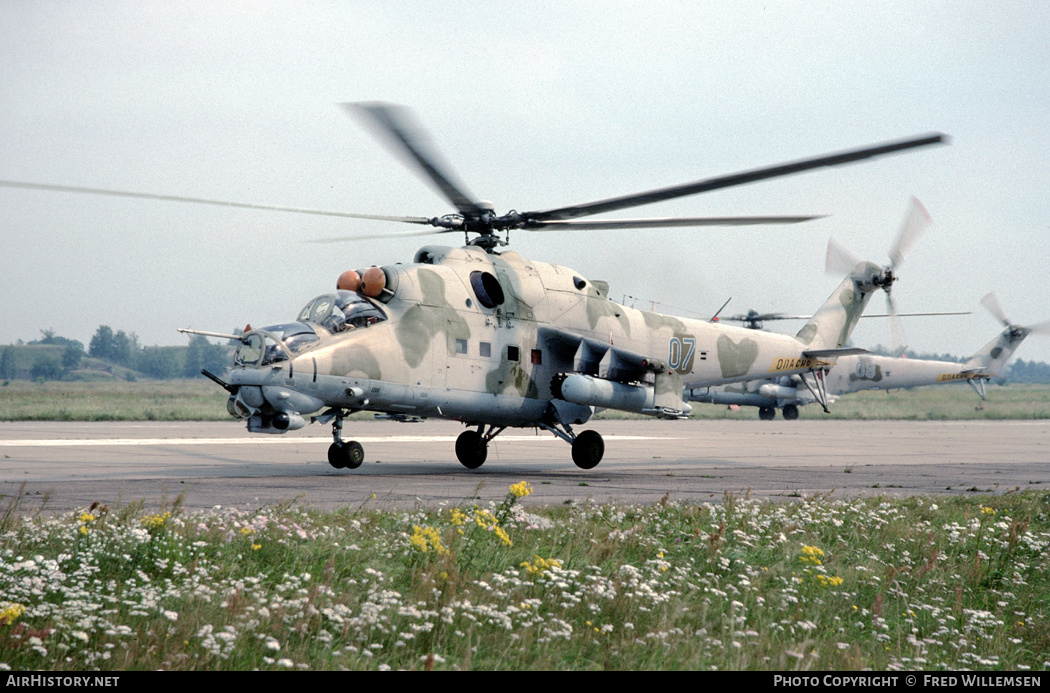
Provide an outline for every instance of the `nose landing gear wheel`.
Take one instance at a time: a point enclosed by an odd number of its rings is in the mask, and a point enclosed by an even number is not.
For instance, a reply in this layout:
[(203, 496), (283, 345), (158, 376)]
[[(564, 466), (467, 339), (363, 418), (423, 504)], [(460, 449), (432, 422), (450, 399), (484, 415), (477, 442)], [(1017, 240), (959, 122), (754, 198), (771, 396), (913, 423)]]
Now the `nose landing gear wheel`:
[(604, 442), (598, 431), (588, 430), (582, 432), (576, 436), (572, 443), (572, 457), (575, 464), (582, 469), (593, 469), (601, 460), (604, 453)]
[(356, 441), (342, 442), (334, 443), (329, 447), (328, 454), (329, 463), (336, 469), (356, 469), (362, 464), (364, 457), (363, 447)]
[(759, 408), (759, 416), (760, 420), (772, 420), (775, 418), (776, 410), (772, 407), (763, 406)]
[(456, 442), (455, 448), (457, 457), (461, 464), (469, 469), (477, 469), (484, 463), (487, 457), (487, 443), (482, 435), (478, 431), (468, 430), (460, 434)]

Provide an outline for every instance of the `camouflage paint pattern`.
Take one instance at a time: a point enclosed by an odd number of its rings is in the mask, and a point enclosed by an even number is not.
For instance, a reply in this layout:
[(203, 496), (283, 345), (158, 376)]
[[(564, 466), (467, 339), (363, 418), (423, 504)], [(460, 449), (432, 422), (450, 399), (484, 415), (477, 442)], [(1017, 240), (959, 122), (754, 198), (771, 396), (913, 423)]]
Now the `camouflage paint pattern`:
[[(799, 368), (780, 368), (785, 376), (810, 368), (802, 357), (805, 349), (843, 343), (871, 294), (847, 278), (797, 337), (638, 310), (606, 299), (607, 285), (590, 281), (568, 268), (524, 259), (514, 251), (498, 254), (471, 247), (426, 246), (416, 254), (416, 263), (384, 267), (392, 291), (370, 300), (387, 315), (384, 321), (334, 334), (315, 324), (318, 341), (289, 360), (269, 366), (234, 368), (230, 382), (262, 386), (278, 383), (303, 395), (288, 401), (323, 402), (324, 406), (456, 419), (514, 426), (532, 426), (551, 414), (552, 382), (558, 374), (571, 374), (583, 339), (605, 352), (596, 376), (603, 377), (614, 363), (628, 384), (655, 392), (659, 405), (686, 410), (681, 398), (685, 389), (765, 379), (778, 363)], [(502, 303), (488, 308), (472, 288), (471, 273), (488, 273), (502, 290)], [(262, 406), (243, 404), (259, 413), (286, 411), (281, 403), (266, 402)], [(563, 339), (539, 339), (541, 328), (568, 336)], [(641, 363), (662, 364), (644, 370)]]

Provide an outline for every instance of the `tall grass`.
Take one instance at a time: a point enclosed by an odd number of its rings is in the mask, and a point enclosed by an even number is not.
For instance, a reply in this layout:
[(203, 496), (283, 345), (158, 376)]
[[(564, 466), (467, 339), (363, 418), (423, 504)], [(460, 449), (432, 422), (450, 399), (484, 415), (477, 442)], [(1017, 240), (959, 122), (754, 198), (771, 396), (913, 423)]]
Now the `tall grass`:
[(728, 495), (720, 503), (703, 505), (668, 500), (647, 506), (572, 504), (544, 508), (525, 483), (513, 485), (500, 502), (385, 512), (365, 505), (332, 513), (312, 512), (289, 504), (246, 512), (229, 509), (189, 514), (177, 501), (162, 508), (91, 506), (68, 515), (27, 517), (16, 511), (0, 512), (0, 668), (61, 670), (210, 669), (529, 669), (984, 670), (1044, 668), (1050, 664), (1048, 494), (1029, 492), (992, 497), (834, 500), (818, 497), (777, 504)]
[(226, 408), (227, 393), (215, 384), (203, 379), (164, 381), (37, 382), (15, 380), (0, 387), (0, 420), (15, 421), (136, 421), (155, 420), (178, 421), (203, 420), (231, 420)]
[[(230, 421), (226, 408), (227, 392), (205, 379), (156, 381), (52, 382), (9, 381), (0, 388), (0, 420), (101, 421), (114, 420), (131, 421), (154, 420), (178, 421), (195, 420)], [(800, 407), (801, 418), (942, 420), (947, 419), (1050, 419), (1050, 385), (989, 386), (987, 400), (982, 402), (971, 389), (960, 383), (887, 392), (869, 391), (843, 396), (831, 406), (830, 414), (824, 413), (817, 404)], [(693, 403), (692, 419), (757, 419), (757, 409), (751, 406), (732, 410), (724, 406)], [(599, 414), (599, 418), (647, 418), (608, 410)]]

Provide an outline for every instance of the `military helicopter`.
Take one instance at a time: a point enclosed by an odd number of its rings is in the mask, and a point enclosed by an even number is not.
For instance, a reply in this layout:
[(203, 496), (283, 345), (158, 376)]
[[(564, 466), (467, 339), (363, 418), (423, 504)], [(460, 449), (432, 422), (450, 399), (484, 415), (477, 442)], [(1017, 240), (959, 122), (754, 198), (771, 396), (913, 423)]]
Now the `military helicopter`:
[(305, 427), (309, 420), (333, 426), (327, 461), (335, 468), (358, 468), (364, 459), (363, 446), (342, 436), (343, 420), (350, 412), (367, 411), (404, 421), (433, 417), (457, 420), (468, 426), (454, 444), (458, 461), (474, 470), (486, 461), (488, 444), (508, 427), (542, 428), (570, 444), (573, 462), (582, 469), (593, 469), (604, 456), (605, 442), (596, 430), (573, 431), (599, 409), (610, 408), (670, 419), (687, 417), (692, 408), (682, 399), (687, 390), (778, 375), (803, 377), (822, 393), (824, 371), (838, 357), (862, 351), (843, 346), (872, 295), (895, 282), (893, 268), (860, 261), (796, 336), (778, 335), (629, 308), (609, 300), (609, 285), (566, 267), (535, 261), (502, 248), (509, 230), (605, 229), (791, 223), (816, 218), (804, 216), (579, 220), (584, 217), (946, 142), (947, 136), (937, 133), (583, 204), (538, 211), (497, 213), (493, 204), (476, 199), (447, 170), (405, 110), (385, 103), (345, 105), (391, 143), (455, 208), (457, 212), (433, 218), (339, 213), (0, 180), (3, 185), (70, 192), (119, 195), (393, 221), (434, 227), (418, 234), (464, 232), (464, 247), (429, 245), (418, 250), (411, 263), (346, 270), (337, 280), (335, 290), (308, 301), (295, 320), (234, 335), (188, 330), (182, 331), (238, 340), (233, 366), (224, 374), (203, 373), (229, 392), (228, 412), (246, 421), (248, 431), (279, 434)]
[[(1026, 337), (1032, 334), (1050, 334), (1050, 321), (1024, 326), (1010, 323), (994, 293), (989, 293), (980, 301), (1005, 328), (963, 363), (928, 359), (917, 359), (869, 354), (843, 356), (825, 376), (828, 399), (858, 391), (876, 389), (889, 390), (910, 387), (964, 382), (971, 386), (982, 400), (986, 398), (986, 382), (996, 377)], [(790, 420), (798, 419), (798, 407), (817, 401), (806, 389), (796, 375), (686, 392), (690, 401), (759, 407), (759, 419), (772, 420), (778, 407), (784, 418)]]

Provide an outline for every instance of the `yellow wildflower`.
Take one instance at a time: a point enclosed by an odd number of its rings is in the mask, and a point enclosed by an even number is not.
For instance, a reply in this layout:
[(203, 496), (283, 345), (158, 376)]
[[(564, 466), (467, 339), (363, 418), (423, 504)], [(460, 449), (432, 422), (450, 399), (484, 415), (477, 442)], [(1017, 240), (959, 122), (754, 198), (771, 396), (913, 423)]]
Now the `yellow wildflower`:
[(255, 533), (255, 529), (249, 526), (245, 526), (241, 528), (240, 533), (245, 536)]
[(822, 557), (824, 556), (824, 552), (816, 546), (803, 546), (799, 560), (804, 563), (807, 563), (815, 565), (822, 565)]
[(171, 516), (171, 512), (164, 512), (166, 513), (148, 516), (142, 519), (141, 523), (145, 528), (151, 532), (163, 528), (167, 521)]
[(415, 524), (413, 527), (414, 532), (409, 538), (410, 546), (417, 551), (425, 554), (432, 551), (439, 555), (445, 555), (450, 552), (443, 546), (437, 529), (432, 527), (421, 527)]
[(23, 605), (16, 603), (7, 603), (9, 604), (2, 609), (0, 609), (0, 626), (12, 624), (25, 613), (26, 609)]
[(526, 575), (531, 576), (535, 576), (546, 572), (553, 569), (560, 569), (562, 566), (561, 561), (554, 559), (546, 559), (534, 554), (534, 562), (524, 561), (519, 566), (526, 571)]
[(515, 497), (519, 498), (527, 496), (531, 494), (533, 490), (527, 481), (523, 481), (510, 486), (510, 491)]
[(822, 574), (818, 574), (816, 577), (817, 581), (824, 587), (839, 587), (844, 581), (843, 577), (836, 576), (829, 576)]

